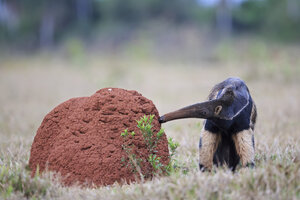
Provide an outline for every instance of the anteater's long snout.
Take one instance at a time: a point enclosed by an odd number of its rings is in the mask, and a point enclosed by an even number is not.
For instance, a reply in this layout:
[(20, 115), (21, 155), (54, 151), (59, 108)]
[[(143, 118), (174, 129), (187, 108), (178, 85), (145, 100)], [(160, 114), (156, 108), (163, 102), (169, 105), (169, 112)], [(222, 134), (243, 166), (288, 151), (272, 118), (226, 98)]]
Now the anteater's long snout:
[(221, 117), (220, 115), (224, 109), (224, 108), (229, 106), (233, 101), (233, 96), (224, 95), (224, 96), (219, 99), (212, 100), (204, 102), (191, 105), (178, 110), (173, 112), (168, 113), (160, 117), (159, 120), (160, 123), (164, 123), (170, 121), (178, 119), (189, 118), (199, 118), (208, 119), (216, 117), (216, 118)]

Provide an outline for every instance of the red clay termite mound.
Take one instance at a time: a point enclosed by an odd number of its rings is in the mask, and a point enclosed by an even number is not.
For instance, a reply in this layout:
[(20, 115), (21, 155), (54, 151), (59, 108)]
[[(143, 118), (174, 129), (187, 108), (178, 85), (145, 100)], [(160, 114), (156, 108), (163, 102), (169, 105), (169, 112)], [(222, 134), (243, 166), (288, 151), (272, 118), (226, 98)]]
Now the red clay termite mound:
[[(122, 158), (127, 157), (126, 153), (122, 148), (125, 139), (120, 135), (125, 129), (137, 133), (130, 142), (135, 145), (133, 151), (138, 153), (142, 159), (147, 160), (149, 154), (142, 136), (137, 126), (136, 120), (138, 120), (145, 115), (155, 114), (153, 122), (153, 130), (156, 134), (161, 127), (158, 121), (159, 114), (153, 103), (138, 92), (115, 88), (106, 88), (98, 91), (93, 95), (88, 97), (73, 98), (59, 105), (46, 115), (34, 139), (31, 150), (29, 165), (34, 176), (38, 165), (40, 171), (47, 170), (59, 172), (62, 176), (62, 180), (65, 185), (71, 185), (75, 183), (86, 184), (92, 183), (98, 186), (114, 184), (114, 182), (133, 181), (139, 176), (131, 171), (133, 170), (122, 162)], [(164, 134), (157, 146), (157, 156), (161, 157), (161, 162), (166, 165), (169, 161), (168, 142)], [(146, 162), (141, 167), (142, 171), (152, 170), (150, 163)]]

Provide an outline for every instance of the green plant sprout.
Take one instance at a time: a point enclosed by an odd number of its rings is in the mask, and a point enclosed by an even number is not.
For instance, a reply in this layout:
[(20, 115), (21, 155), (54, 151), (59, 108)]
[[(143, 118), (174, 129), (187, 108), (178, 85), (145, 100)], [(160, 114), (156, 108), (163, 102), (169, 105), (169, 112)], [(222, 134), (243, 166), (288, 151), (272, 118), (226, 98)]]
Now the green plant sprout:
[[(130, 167), (133, 173), (139, 173), (142, 180), (143, 180), (144, 177), (141, 172), (141, 165), (142, 159), (137, 157), (137, 155), (133, 153), (134, 146), (135, 145), (131, 143), (129, 144), (122, 144), (122, 147), (125, 152), (126, 152), (128, 158), (128, 162), (126, 159), (127, 158), (122, 157), (121, 161), (123, 164), (123, 166)], [(125, 128), (124, 132), (121, 133), (121, 136), (125, 138), (123, 139), (130, 137), (134, 138), (135, 134), (134, 132), (129, 133), (127, 128), (126, 130)]]
[(164, 129), (160, 129), (160, 131), (156, 134), (153, 133), (152, 128), (153, 127), (152, 124), (154, 116), (154, 115), (147, 116), (145, 115), (139, 120), (137, 120), (137, 126), (140, 130), (144, 139), (145, 142), (148, 150), (149, 150), (150, 154), (152, 154), (156, 152), (155, 148), (157, 147), (157, 144), (159, 140), (163, 135), (164, 133)]
[[(122, 145), (123, 150), (127, 153), (127, 158), (122, 157), (121, 162), (124, 163), (123, 166), (130, 167), (133, 173), (137, 173), (138, 172), (143, 182), (144, 177), (148, 177), (165, 174), (170, 175), (174, 170), (177, 165), (177, 161), (172, 158), (175, 154), (176, 150), (179, 145), (179, 142), (174, 142), (172, 138), (169, 138), (168, 143), (170, 151), (170, 160), (167, 166), (160, 162), (161, 157), (156, 156), (157, 151), (156, 148), (158, 143), (164, 134), (164, 129), (161, 129), (155, 134), (152, 130), (153, 127), (152, 124), (154, 117), (154, 115), (150, 115), (148, 116), (144, 115), (140, 120), (137, 120), (137, 126), (141, 133), (147, 148), (149, 152), (149, 156), (147, 160), (143, 160), (140, 155), (136, 155), (133, 151), (135, 146), (131, 143)], [(129, 133), (127, 128), (121, 134), (125, 141), (130, 140), (128, 139), (133, 139), (136, 134), (137, 133), (133, 132)], [(153, 170), (142, 173), (141, 167), (143, 163), (147, 163), (147, 162), (151, 164)]]
[(168, 137), (168, 143), (171, 153), (170, 157), (171, 155), (171, 157), (175, 155), (176, 151), (176, 150), (179, 146), (179, 143), (172, 140), (174, 139), (170, 137), (169, 139)]

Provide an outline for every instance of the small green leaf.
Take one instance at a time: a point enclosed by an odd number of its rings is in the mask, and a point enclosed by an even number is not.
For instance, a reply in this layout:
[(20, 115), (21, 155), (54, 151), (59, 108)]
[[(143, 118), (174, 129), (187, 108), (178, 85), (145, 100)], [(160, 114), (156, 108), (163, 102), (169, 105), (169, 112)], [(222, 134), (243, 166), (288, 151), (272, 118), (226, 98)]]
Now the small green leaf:
[(13, 186), (11, 185), (10, 184), (6, 191), (6, 197), (10, 197), (12, 192), (13, 192)]

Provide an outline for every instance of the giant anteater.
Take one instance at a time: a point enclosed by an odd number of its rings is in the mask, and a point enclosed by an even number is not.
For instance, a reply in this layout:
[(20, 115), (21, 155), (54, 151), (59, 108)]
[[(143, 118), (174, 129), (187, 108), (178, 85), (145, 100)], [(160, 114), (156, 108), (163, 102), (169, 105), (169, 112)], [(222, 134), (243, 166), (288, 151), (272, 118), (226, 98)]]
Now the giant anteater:
[(188, 106), (176, 111), (161, 116), (159, 120), (162, 123), (177, 119), (188, 118), (203, 118), (205, 119), (203, 128), (200, 135), (199, 150), (199, 164), (200, 170), (211, 170), (213, 165), (221, 165), (225, 164), (234, 171), (239, 162), (241, 161), (242, 166), (254, 166), (255, 145), (254, 138), (254, 125), (255, 127), (257, 113), (255, 104), (244, 81), (238, 78), (229, 78), (224, 81), (214, 86), (209, 96), (207, 101)]

